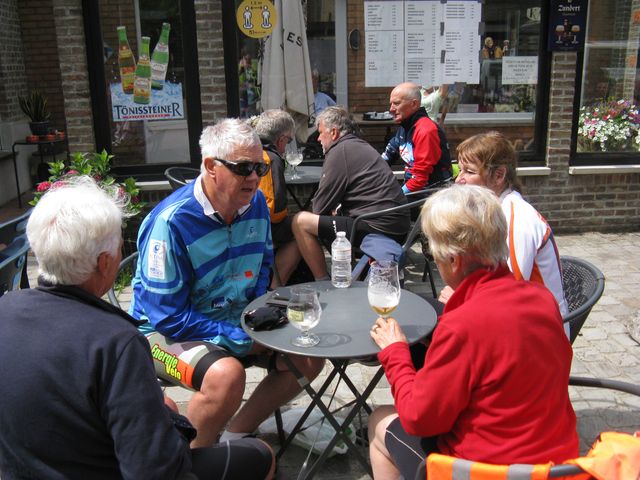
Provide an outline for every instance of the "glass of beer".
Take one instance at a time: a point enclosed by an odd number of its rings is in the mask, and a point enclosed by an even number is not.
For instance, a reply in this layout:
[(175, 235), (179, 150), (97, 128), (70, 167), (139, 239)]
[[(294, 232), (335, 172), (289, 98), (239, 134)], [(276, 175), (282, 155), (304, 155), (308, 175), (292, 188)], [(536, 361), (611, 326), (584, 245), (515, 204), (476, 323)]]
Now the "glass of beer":
[(399, 303), (401, 292), (399, 280), (398, 265), (396, 261), (375, 261), (370, 266), (368, 286), (368, 297), (369, 303), (373, 311), (384, 318), (389, 316), (395, 309)]

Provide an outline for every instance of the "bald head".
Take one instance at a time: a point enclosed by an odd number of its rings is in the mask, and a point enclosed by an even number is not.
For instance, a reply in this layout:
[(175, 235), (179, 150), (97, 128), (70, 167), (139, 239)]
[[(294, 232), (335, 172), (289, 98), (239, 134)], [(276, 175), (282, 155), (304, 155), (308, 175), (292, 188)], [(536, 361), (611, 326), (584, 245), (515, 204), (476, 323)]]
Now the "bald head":
[(421, 95), (420, 88), (417, 84), (410, 82), (406, 82), (400, 84), (393, 89), (390, 96), (390, 112), (392, 115), (395, 122), (400, 123), (412, 116), (421, 106)]

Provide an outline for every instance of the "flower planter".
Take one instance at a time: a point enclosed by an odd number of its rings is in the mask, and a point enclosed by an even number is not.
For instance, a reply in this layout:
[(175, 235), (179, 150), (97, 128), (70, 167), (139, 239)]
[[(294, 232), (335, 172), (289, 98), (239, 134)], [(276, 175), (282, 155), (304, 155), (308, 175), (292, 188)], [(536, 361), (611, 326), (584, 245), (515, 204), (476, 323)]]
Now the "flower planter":
[(30, 129), (32, 134), (34, 135), (41, 136), (47, 135), (49, 132), (50, 121), (44, 121), (42, 122), (29, 122)]

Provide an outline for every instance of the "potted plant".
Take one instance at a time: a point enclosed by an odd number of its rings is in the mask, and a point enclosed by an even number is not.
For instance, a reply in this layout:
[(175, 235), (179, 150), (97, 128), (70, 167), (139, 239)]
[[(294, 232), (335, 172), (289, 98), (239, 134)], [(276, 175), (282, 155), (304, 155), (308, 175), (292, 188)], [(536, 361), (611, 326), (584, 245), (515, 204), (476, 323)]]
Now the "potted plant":
[(30, 118), (30, 128), (33, 135), (45, 135), (49, 133), (49, 119), (51, 114), (47, 106), (47, 98), (42, 91), (36, 89), (32, 91), (26, 96), (19, 96), (18, 99), (20, 107), (24, 114)]

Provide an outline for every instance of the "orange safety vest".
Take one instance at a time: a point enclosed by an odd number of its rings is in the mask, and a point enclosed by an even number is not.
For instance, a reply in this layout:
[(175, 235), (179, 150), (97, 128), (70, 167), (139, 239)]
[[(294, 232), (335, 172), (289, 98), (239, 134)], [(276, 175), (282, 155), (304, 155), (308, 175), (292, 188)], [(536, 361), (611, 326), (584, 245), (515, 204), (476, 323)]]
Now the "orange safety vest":
[[(271, 223), (279, 223), (287, 217), (288, 211), (286, 208), (278, 212), (274, 212), (275, 202), (275, 197), (272, 174), (270, 173), (261, 178), (259, 188), (263, 193), (265, 197), (270, 213), (270, 217)], [(268, 164), (271, 164), (271, 160), (267, 152), (263, 149), (263, 161)]]
[(580, 457), (567, 463), (577, 464), (594, 478), (598, 480), (634, 480), (640, 478), (640, 431), (633, 435), (617, 432), (602, 432), (599, 437), (585, 457)]
[(445, 455), (434, 453), (428, 456), (427, 461), (427, 479), (434, 480), (510, 480), (514, 479), (541, 480), (546, 480), (548, 476), (552, 464), (526, 465), (496, 465), (478, 462), (474, 462)]

